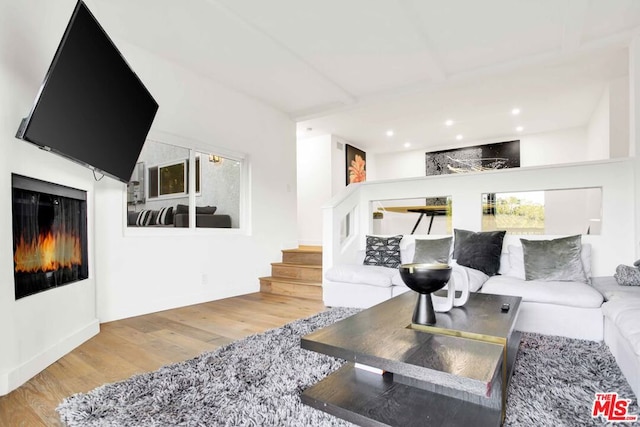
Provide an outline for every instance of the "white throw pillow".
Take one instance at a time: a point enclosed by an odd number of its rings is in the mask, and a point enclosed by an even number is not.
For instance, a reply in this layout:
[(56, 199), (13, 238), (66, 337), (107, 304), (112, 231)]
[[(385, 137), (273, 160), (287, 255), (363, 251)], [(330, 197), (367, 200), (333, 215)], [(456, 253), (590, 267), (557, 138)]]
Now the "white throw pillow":
[(462, 273), (466, 274), (469, 284), (469, 290), (472, 292), (477, 292), (489, 278), (489, 276), (483, 272), (469, 267), (459, 265), (455, 260), (451, 260), (450, 264), (454, 270), (458, 270)]

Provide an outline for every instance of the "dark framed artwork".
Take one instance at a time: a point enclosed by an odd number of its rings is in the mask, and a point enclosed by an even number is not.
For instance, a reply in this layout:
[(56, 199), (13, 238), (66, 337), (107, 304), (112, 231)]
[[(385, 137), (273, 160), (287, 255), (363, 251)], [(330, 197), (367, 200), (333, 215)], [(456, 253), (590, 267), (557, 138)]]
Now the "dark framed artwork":
[(345, 145), (346, 159), (346, 185), (353, 183), (362, 182), (366, 181), (366, 152), (347, 144)]
[(437, 175), (462, 173), (520, 167), (520, 140), (514, 140), (505, 142), (431, 152), (426, 152), (426, 175)]

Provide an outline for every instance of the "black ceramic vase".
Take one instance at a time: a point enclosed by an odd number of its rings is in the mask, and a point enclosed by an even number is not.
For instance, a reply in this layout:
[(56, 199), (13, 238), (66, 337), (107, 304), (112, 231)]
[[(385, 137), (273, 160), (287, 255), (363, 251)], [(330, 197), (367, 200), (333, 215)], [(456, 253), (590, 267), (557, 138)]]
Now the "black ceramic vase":
[(401, 278), (408, 287), (419, 294), (412, 321), (414, 324), (429, 325), (433, 325), (437, 322), (431, 296), (431, 293), (441, 289), (447, 284), (451, 276), (452, 271), (450, 265), (439, 263), (434, 263), (430, 264), (404, 264), (399, 267)]

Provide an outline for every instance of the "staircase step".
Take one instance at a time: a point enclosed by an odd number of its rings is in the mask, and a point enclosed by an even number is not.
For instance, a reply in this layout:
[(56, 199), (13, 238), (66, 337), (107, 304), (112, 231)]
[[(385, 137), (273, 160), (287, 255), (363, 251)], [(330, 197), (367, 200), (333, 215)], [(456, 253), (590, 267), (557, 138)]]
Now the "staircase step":
[(303, 246), (299, 248), (282, 250), (282, 259), (284, 263), (310, 265), (322, 265), (322, 248), (320, 247)]
[(259, 279), (260, 281), (260, 292), (296, 297), (317, 300), (322, 300), (322, 286), (321, 282), (298, 279), (273, 277), (263, 277)]
[(289, 263), (272, 263), (272, 276), (277, 277), (300, 279), (319, 282), (322, 282), (322, 266), (318, 265), (293, 264)]

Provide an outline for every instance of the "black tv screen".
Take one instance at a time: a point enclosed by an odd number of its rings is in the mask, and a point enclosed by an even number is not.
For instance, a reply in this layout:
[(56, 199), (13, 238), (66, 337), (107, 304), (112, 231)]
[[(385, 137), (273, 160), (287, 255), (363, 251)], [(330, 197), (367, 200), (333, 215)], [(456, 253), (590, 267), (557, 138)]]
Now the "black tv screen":
[(129, 181), (158, 108), (157, 103), (83, 2), (79, 1), (74, 11), (29, 115), (22, 121), (16, 137), (66, 157), (123, 182)]

